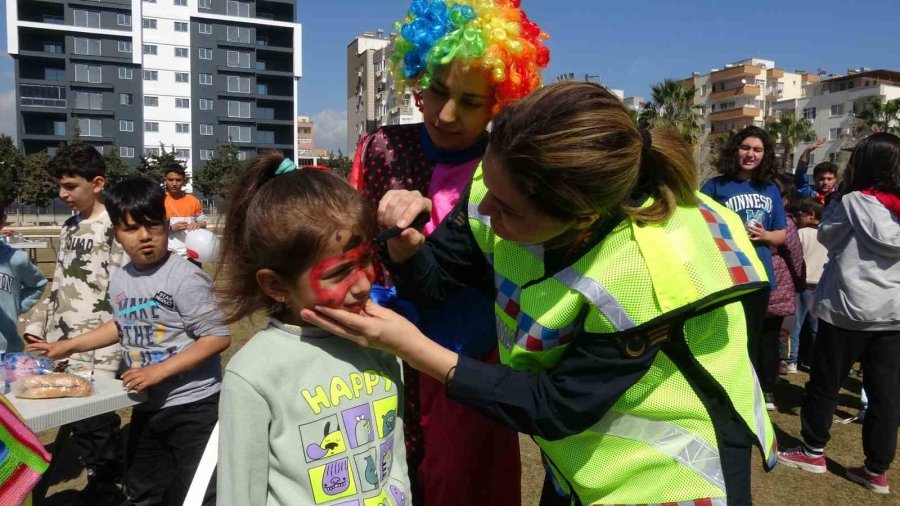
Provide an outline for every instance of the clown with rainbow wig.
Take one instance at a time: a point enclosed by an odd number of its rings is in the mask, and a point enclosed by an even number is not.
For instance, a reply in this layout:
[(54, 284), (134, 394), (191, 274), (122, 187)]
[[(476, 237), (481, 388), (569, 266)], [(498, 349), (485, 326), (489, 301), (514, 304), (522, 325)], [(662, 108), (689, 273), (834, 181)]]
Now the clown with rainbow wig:
[[(423, 230), (427, 236), (436, 230), (468, 190), (468, 184), (486, 149), (488, 139), (487, 126), (498, 111), (540, 86), (540, 72), (549, 63), (549, 51), (543, 42), (548, 36), (521, 10), (521, 0), (414, 0), (404, 20), (397, 23), (390, 68), (399, 94), (410, 88), (424, 117), (423, 124), (384, 126), (362, 138), (356, 150), (350, 181), (375, 207), (389, 190), (417, 190), (433, 202), (431, 217)], [(515, 506), (521, 505), (518, 434), (489, 420), (472, 409), (448, 399), (441, 383), (406, 367), (405, 420), (408, 459), (415, 504), (434, 506), (468, 504)], [(400, 293), (414, 303), (421, 331), (445, 347), (473, 358), (495, 363), (498, 359), (493, 311), (493, 295), (464, 288), (441, 301), (419, 300), (415, 294)], [(389, 278), (385, 269), (377, 265), (381, 285)]]

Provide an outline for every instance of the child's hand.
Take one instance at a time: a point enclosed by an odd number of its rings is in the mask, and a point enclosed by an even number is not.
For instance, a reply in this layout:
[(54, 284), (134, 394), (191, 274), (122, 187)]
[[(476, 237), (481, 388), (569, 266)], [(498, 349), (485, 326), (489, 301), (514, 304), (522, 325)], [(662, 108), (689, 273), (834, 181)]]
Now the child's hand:
[(176, 222), (171, 225), (172, 230), (173, 230), (177, 232), (185, 231), (189, 229), (189, 224), (186, 222)]
[(122, 383), (126, 391), (131, 392), (140, 393), (148, 388), (157, 384), (166, 379), (168, 375), (161, 363), (157, 363), (143, 367), (138, 367), (129, 369), (122, 374)]
[(36, 342), (26, 345), (25, 350), (32, 353), (40, 353), (46, 357), (54, 360), (68, 358), (74, 351), (72, 343), (72, 340), (62, 340), (52, 343), (40, 342)]
[(29, 333), (24, 333), (23, 336), (26, 342), (31, 343), (44, 343), (45, 339)]
[(200, 227), (198, 222), (191, 222), (187, 224), (186, 230), (189, 231), (193, 231), (199, 229)]
[(762, 225), (757, 222), (747, 225), (747, 229), (749, 237), (752, 241), (760, 241), (764, 242), (766, 239), (767, 231)]
[(805, 150), (806, 153), (809, 153), (814, 150), (817, 149), (826, 143), (826, 139), (824, 138), (819, 138), (813, 143), (808, 146)]

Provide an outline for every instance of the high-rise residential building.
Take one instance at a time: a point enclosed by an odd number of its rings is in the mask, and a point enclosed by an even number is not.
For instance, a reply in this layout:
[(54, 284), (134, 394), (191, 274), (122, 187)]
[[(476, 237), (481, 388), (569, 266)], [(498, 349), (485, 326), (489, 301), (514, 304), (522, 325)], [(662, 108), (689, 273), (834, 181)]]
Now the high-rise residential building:
[(27, 153), (42, 151), (53, 152), (77, 124), (84, 139), (104, 151), (114, 145), (124, 160), (136, 164), (142, 154), (158, 151), (161, 144), (185, 161), (190, 170), (213, 157), (217, 146), (231, 141), (239, 146), (242, 159), (264, 149), (278, 149), (293, 158), (297, 144), (295, 122), (298, 82), (301, 75), (301, 26), (295, 22), (295, 0), (90, 0), (73, 2), (28, 0), (6, 0), (8, 49), (15, 62), (19, 143)]
[(308, 116), (299, 116), (296, 118), (297, 140), (296, 163), (299, 165), (319, 165), (320, 159), (328, 157), (328, 153), (323, 149), (315, 147), (315, 127), (314, 121)]
[(403, 95), (396, 93), (393, 78), (389, 69), (389, 59), (393, 49), (394, 34), (385, 34), (383, 30), (379, 30), (375, 33), (367, 32), (354, 39), (347, 47), (347, 153), (353, 153), (362, 136), (380, 126), (417, 123), (423, 120), (422, 115), (416, 106), (411, 90), (405, 90)]
[[(860, 69), (849, 69), (846, 75), (830, 76), (821, 80), (811, 81), (803, 87), (799, 96), (781, 100), (774, 104), (773, 108), (776, 113), (787, 112), (809, 120), (812, 124), (816, 137), (827, 139), (826, 144), (811, 154), (810, 169), (817, 163), (826, 160), (844, 163), (847, 157), (841, 157), (842, 150), (851, 148), (859, 138), (859, 127), (856, 115), (866, 107), (867, 102), (878, 100), (891, 100), (900, 98), (900, 71)], [(801, 154), (806, 145), (802, 144), (795, 147), (793, 155), (795, 161)]]
[(764, 126), (767, 119), (773, 115), (773, 105), (779, 100), (799, 97), (803, 86), (809, 83), (818, 81), (818, 76), (801, 71), (790, 72), (777, 68), (774, 61), (758, 58), (751, 58), (727, 64), (721, 69), (716, 68), (705, 74), (696, 72), (689, 78), (682, 80), (683, 85), (689, 90), (693, 90), (694, 105), (699, 107), (703, 130), (702, 141), (725, 135), (733, 129), (739, 129), (752, 124)]

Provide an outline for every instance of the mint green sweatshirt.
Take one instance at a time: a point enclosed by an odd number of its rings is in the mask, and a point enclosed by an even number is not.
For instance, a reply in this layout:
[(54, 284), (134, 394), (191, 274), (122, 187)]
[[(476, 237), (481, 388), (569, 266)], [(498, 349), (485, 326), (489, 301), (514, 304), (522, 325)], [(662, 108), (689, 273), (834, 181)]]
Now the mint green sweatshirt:
[(219, 419), (220, 429), (217, 480), (217, 502), (218, 506), (297, 505), (345, 505), (368, 506), (409, 505), (411, 500), (400, 409), (403, 405), (400, 363), (396, 358), (379, 351), (367, 349), (317, 328), (296, 327), (272, 320), (269, 326), (255, 335), (231, 360), (226, 367), (221, 394)]

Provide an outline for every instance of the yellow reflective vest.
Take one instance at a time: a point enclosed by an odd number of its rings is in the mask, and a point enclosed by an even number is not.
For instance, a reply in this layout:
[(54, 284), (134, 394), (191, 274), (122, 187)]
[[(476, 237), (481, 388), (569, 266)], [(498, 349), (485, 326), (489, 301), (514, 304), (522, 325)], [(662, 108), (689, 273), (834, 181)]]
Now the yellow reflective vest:
[(767, 286), (766, 273), (750, 242), (739, 217), (698, 192), (699, 206), (680, 206), (664, 223), (646, 224), (625, 218), (602, 241), (572, 264), (558, 273), (544, 273), (543, 248), (503, 240), (494, 234), (488, 217), (478, 214), (478, 205), (487, 193), (480, 167), (474, 177), (468, 205), (469, 224), (475, 239), (494, 270), (496, 292), (495, 313), (501, 362), (515, 369), (537, 371), (553, 368), (576, 333), (587, 332), (618, 340), (623, 354), (638, 357), (655, 345), (662, 345), (647, 373), (621, 396), (604, 416), (586, 431), (554, 441), (535, 438), (559, 487), (585, 504), (652, 504), (701, 500), (702, 504), (725, 505), (726, 493), (715, 431), (709, 412), (691, 386), (692, 374), (711, 384), (735, 417), (755, 436), (769, 466), (774, 465), (775, 436), (765, 408), (761, 389), (747, 353), (747, 329), (740, 296)]

